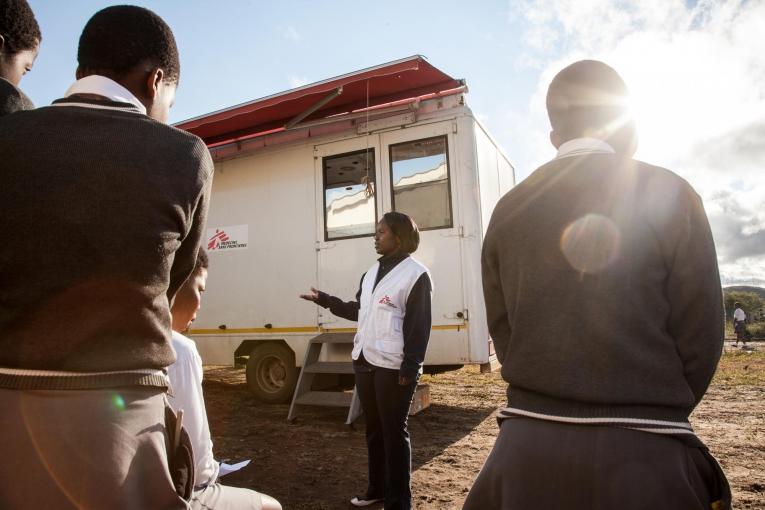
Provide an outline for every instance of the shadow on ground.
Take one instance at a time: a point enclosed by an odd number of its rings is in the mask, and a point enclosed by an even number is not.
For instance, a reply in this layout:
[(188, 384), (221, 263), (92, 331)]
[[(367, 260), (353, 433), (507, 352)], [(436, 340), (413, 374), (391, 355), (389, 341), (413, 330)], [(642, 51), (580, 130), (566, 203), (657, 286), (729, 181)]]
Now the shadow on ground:
[[(302, 407), (295, 423), (287, 423), (288, 405), (266, 405), (255, 400), (248, 391), (242, 371), (228, 368), (206, 370), (204, 390), (216, 458), (234, 461), (253, 459), (249, 466), (224, 478), (224, 484), (252, 488), (276, 497), (286, 509), (327, 509), (348, 508), (348, 499), (366, 489), (367, 469), (363, 416), (351, 427), (344, 425), (347, 408)], [(497, 406), (488, 401), (485, 407), (463, 408), (435, 403), (420, 414), (410, 417), (409, 427), (413, 446), (413, 472), (438, 457), (446, 467), (459, 462), (458, 456), (444, 451), (462, 439), (495, 412)]]

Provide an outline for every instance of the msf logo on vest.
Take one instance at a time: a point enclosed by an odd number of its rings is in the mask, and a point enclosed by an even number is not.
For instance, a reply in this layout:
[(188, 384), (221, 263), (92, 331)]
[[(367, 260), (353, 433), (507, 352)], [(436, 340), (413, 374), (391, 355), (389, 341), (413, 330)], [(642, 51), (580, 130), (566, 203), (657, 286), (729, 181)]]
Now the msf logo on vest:
[(392, 302), (391, 298), (387, 295), (386, 295), (381, 299), (379, 300), (379, 304), (387, 305), (388, 306), (393, 308), (397, 308), (397, 306)]

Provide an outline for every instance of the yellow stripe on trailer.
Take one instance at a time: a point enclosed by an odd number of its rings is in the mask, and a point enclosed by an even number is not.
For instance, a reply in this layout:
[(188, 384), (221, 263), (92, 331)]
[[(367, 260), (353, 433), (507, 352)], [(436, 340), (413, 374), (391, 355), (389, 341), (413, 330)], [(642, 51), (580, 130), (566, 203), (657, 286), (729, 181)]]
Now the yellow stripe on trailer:
[[(277, 327), (267, 328), (263, 327), (241, 328), (211, 329), (193, 329), (189, 331), (189, 335), (224, 335), (247, 334), (298, 333), (347, 333), (356, 332), (357, 328), (324, 328), (313, 326), (299, 326), (297, 327)], [(468, 327), (466, 323), (452, 325), (435, 325), (430, 329), (439, 331), (448, 330), (454, 330), (459, 331)]]

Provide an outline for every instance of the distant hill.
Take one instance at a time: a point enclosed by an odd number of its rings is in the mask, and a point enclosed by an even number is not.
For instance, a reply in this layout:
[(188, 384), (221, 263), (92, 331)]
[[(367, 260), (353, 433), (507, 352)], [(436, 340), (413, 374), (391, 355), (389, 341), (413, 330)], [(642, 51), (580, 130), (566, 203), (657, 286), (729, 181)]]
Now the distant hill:
[(755, 294), (759, 296), (760, 298), (765, 299), (765, 288), (754, 286), (748, 286), (741, 285), (737, 286), (730, 286), (723, 289), (726, 292), (734, 291), (741, 292), (750, 292)]

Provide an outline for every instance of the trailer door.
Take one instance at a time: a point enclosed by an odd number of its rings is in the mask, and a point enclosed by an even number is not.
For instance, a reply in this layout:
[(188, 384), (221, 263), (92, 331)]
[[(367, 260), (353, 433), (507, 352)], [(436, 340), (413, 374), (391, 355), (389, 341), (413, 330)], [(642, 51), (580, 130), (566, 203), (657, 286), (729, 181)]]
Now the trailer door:
[(452, 122), (448, 121), (387, 132), (381, 135), (382, 166), (381, 200), (384, 211), (394, 210), (410, 215), (419, 226), (421, 239), (420, 246), (414, 256), (430, 269), (434, 288), (432, 313), (433, 329), (427, 359), (428, 364), (448, 364), (463, 363), (469, 360), (466, 324), (468, 312), (465, 308), (461, 265), (462, 253), (460, 214), (460, 192), (458, 178), (455, 136)]
[[(378, 257), (374, 249), (374, 235), (377, 221), (381, 215), (378, 187), (379, 177), (379, 135), (358, 138), (316, 146), (314, 152), (317, 196), (317, 280), (320, 289), (347, 301), (354, 299), (359, 287), (361, 277)], [(319, 307), (318, 325), (330, 330), (355, 328), (357, 323), (336, 317), (329, 311)]]

